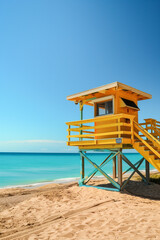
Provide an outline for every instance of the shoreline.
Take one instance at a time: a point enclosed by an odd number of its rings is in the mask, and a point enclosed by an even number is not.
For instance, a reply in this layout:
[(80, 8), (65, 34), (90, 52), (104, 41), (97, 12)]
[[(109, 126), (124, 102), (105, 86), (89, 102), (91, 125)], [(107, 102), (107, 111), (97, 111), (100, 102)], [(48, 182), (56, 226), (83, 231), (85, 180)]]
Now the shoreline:
[[(23, 184), (15, 185), (0, 187), (0, 190), (10, 189), (14, 188), (25, 189), (33, 189), (39, 187), (40, 187), (51, 184), (62, 184), (78, 182), (80, 179), (80, 177), (74, 177), (72, 178), (64, 178), (56, 179), (52, 181), (36, 182), (37, 183)], [(93, 177), (93, 180), (104, 179), (106, 178), (104, 177), (101, 175), (102, 176), (97, 176)], [(151, 174), (156, 173), (158, 173), (158, 170), (154, 169), (150, 170), (150, 172)], [(123, 175), (126, 177), (130, 175), (131, 171), (125, 174)], [(141, 171), (144, 175), (145, 170), (140, 170), (140, 173)], [(112, 174), (108, 174), (111, 176), (112, 176)]]
[[(14, 188), (18, 188), (22, 189), (20, 188), (30, 189), (43, 186), (51, 184), (64, 184), (77, 182), (77, 184), (80, 179), (80, 177), (76, 177), (74, 178), (64, 178), (58, 179), (51, 181), (40, 182), (28, 184), (15, 185), (11, 186), (1, 187), (0, 190), (10, 189)], [(94, 180), (104, 178), (103, 176), (97, 176), (93, 178)]]

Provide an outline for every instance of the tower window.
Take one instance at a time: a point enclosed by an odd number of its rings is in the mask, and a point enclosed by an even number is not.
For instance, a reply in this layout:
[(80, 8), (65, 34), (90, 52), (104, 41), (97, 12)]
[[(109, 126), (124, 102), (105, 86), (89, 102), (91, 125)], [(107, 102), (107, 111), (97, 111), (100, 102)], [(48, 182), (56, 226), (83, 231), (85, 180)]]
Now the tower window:
[(96, 115), (99, 116), (111, 114), (113, 114), (113, 100), (109, 100), (109, 101), (98, 103), (97, 104), (97, 111)]

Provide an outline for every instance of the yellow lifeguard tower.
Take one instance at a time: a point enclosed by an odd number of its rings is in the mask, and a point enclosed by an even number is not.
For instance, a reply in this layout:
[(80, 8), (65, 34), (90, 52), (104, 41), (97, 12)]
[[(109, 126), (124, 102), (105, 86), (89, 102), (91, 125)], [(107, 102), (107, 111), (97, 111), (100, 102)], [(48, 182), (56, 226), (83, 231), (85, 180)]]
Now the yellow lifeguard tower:
[[(78, 121), (74, 121), (66, 123), (68, 126), (67, 146), (78, 146), (80, 152), (82, 167), (80, 185), (84, 185), (99, 171), (106, 177), (113, 186), (113, 188), (106, 188), (110, 190), (120, 191), (124, 188), (134, 173), (138, 173), (147, 184), (149, 180), (149, 162), (160, 172), (160, 123), (154, 119), (145, 119), (144, 123), (138, 123), (138, 111), (140, 110), (138, 106), (138, 101), (153, 98), (150, 94), (141, 91), (119, 82), (115, 82), (103, 86), (68, 96), (67, 100), (73, 101), (75, 104), (79, 104), (80, 108), (80, 113), (81, 119)], [(99, 165), (98, 165), (88, 157), (86, 152), (90, 150), (95, 150), (110, 151), (110, 153), (104, 161)], [(142, 159), (135, 164), (131, 163), (122, 152), (123, 149), (135, 149), (142, 155)], [(133, 169), (133, 172), (125, 182), (122, 181), (122, 161), (125, 161), (129, 165), (129, 169), (125, 173)], [(83, 120), (83, 110), (85, 104), (93, 107), (93, 112), (94, 118)], [(111, 178), (102, 168), (111, 160), (113, 160), (113, 178)], [(95, 170), (85, 177), (84, 158), (94, 166)], [(146, 173), (145, 177), (138, 169), (145, 159)], [(116, 164), (118, 161), (118, 181), (115, 180), (116, 176)]]

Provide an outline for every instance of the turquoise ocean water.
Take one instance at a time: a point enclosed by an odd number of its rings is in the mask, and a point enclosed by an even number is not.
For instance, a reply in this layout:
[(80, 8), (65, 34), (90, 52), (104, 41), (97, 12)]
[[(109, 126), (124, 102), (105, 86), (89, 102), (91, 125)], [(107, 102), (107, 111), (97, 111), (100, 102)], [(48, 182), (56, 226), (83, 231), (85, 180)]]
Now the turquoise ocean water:
[[(79, 153), (0, 153), (0, 188), (15, 186), (35, 184), (54, 181), (55, 182), (66, 182), (70, 180), (74, 180), (80, 176), (80, 157)], [(106, 153), (88, 153), (88, 156), (98, 164), (102, 162), (108, 154)], [(137, 153), (126, 153), (127, 158), (131, 160), (132, 163), (134, 163), (143, 157)], [(106, 170), (106, 168), (108, 173), (112, 174), (112, 160), (102, 169)], [(93, 168), (91, 164), (86, 161), (86, 174), (90, 172)], [(123, 170), (129, 168), (127, 164), (123, 163)], [(140, 169), (143, 170), (144, 168), (144, 163)], [(155, 169), (152, 167), (151, 165), (151, 169)]]

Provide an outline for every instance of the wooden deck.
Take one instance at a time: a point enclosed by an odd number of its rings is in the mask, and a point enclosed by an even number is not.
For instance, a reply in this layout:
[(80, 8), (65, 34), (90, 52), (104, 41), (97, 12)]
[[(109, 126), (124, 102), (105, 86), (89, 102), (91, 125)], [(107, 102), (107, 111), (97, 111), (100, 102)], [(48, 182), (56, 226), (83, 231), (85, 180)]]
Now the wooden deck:
[[(134, 120), (134, 116), (125, 114), (118, 114), (116, 115), (109, 115), (86, 120), (70, 122), (67, 123), (68, 127), (68, 140), (67, 144), (70, 146), (78, 146), (80, 151), (99, 149), (107, 150), (113, 150), (118, 151), (124, 149), (132, 148), (136, 150), (150, 163), (160, 172), (160, 147), (159, 134), (160, 122), (153, 119), (146, 119), (144, 124), (140, 124)], [(71, 135), (73, 132), (78, 134)]]
[(80, 150), (81, 149), (109, 149), (132, 148), (133, 133), (132, 130), (134, 116), (133, 115), (121, 114), (114, 115), (107, 115), (91, 119), (76, 121), (66, 123), (68, 126), (68, 134), (67, 139), (68, 137), (67, 145), (72, 146), (78, 146)]

